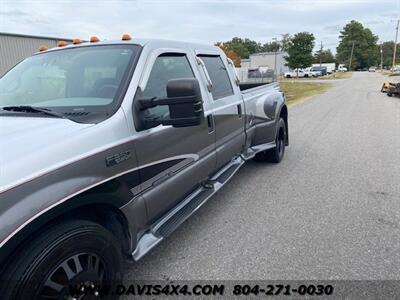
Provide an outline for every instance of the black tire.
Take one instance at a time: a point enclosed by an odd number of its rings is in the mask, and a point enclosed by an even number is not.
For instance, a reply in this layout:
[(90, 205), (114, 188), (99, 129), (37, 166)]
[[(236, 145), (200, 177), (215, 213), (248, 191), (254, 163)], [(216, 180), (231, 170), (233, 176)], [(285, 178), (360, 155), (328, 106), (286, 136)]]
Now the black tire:
[(291, 78), (291, 76), (290, 75), (286, 75), (286, 78)]
[(390, 91), (388, 91), (387, 94), (387, 96), (392, 97), (393, 95), (394, 94)]
[(286, 143), (286, 137), (287, 133), (285, 121), (282, 117), (278, 122), (276, 138), (275, 143), (276, 141), (276, 147), (273, 148), (262, 152), (258, 153), (255, 158), (260, 161), (266, 161), (276, 163), (280, 163), (282, 160), (284, 156)]
[[(12, 299), (75, 299), (117, 299), (117, 297), (101, 295), (95, 298), (93, 286), (116, 284), (121, 283), (121, 266), (122, 256), (120, 244), (109, 231), (100, 225), (93, 222), (81, 220), (72, 220), (56, 224), (45, 229), (30, 241), (26, 243), (16, 251), (4, 273), (0, 275), (2, 287), (0, 289), (1, 298), (5, 300)], [(69, 286), (77, 286), (79, 291), (70, 291)], [(80, 292), (79, 288), (83, 286), (86, 290)], [(52, 297), (45, 298), (44, 295)]]

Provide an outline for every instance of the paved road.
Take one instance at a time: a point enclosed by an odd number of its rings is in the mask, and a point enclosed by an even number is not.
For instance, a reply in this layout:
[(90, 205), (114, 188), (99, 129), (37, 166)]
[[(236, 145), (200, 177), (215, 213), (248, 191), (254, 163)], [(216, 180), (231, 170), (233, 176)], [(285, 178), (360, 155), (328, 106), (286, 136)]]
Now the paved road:
[(279, 165), (248, 162), (225, 187), (169, 238), (138, 263), (128, 263), (127, 279), (379, 279), (400, 278), (400, 99), (387, 97), (379, 92), (384, 77), (377, 73), (354, 73), (352, 79), (340, 81), (331, 90), (307, 102), (290, 108), (290, 144), (283, 162)]

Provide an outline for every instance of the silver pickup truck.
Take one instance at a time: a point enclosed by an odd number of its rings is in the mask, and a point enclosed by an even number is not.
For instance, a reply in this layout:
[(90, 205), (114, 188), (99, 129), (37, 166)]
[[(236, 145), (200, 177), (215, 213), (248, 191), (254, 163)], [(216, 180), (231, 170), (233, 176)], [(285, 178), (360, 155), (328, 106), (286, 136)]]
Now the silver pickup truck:
[[(89, 43), (76, 40), (70, 46), (63, 43), (52, 49), (45, 48), (18, 64), (0, 79), (0, 274), (2, 299), (81, 299), (86, 285), (121, 280), (121, 261), (127, 257), (137, 261), (169, 235), (223, 186), (247, 160), (255, 158), (261, 161), (281, 162), (288, 142), (288, 113), (284, 96), (277, 84), (239, 84), (233, 64), (218, 47), (170, 41), (133, 39), (125, 35), (122, 40), (102, 42), (93, 37)], [(85, 285), (78, 291), (70, 291), (71, 284)]]

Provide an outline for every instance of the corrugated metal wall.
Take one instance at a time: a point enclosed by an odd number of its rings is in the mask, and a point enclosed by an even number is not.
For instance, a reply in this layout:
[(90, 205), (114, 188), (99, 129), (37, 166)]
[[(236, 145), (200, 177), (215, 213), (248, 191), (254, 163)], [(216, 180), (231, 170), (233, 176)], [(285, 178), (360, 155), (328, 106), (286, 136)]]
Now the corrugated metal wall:
[(35, 37), (16, 36), (0, 34), (0, 76), (1, 76), (12, 67), (25, 58), (29, 56), (38, 51), (38, 48), (42, 45), (47, 45), (50, 47), (55, 47), (57, 43), (56, 39), (39, 38)]
[[(251, 64), (250, 68), (256, 68), (262, 66), (267, 66), (272, 69), (274, 69), (275, 65), (275, 53), (271, 52), (273, 53), (257, 53), (250, 55)], [(287, 61), (283, 58), (288, 54), (284, 52), (277, 52), (276, 55), (276, 63), (277, 71), (279, 75), (283, 75), (284, 73), (289, 71), (289, 67), (285, 66), (286, 62)]]

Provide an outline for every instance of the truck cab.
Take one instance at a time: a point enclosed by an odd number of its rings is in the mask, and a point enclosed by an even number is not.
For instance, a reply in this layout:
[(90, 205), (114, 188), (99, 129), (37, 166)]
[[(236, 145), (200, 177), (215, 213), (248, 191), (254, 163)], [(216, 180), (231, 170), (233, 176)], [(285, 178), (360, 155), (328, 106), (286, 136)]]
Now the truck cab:
[[(126, 35), (120, 41), (77, 40), (70, 44), (40, 51), (16, 66), (0, 79), (0, 140), (2, 175), (0, 179), (0, 265), (3, 282), (13, 280), (14, 284), (0, 287), (1, 295), (16, 295), (21, 298), (41, 299), (51, 293), (76, 298), (82, 297), (67, 289), (72, 282), (84, 285), (109, 280), (119, 281), (122, 258), (138, 260), (169, 235), (218, 191), (248, 159), (281, 162), (288, 142), (288, 114), (284, 95), (276, 83), (247, 86), (239, 83), (233, 64), (218, 47), (170, 41), (132, 39)], [(32, 287), (34, 280), (40, 280), (43, 285)]]

